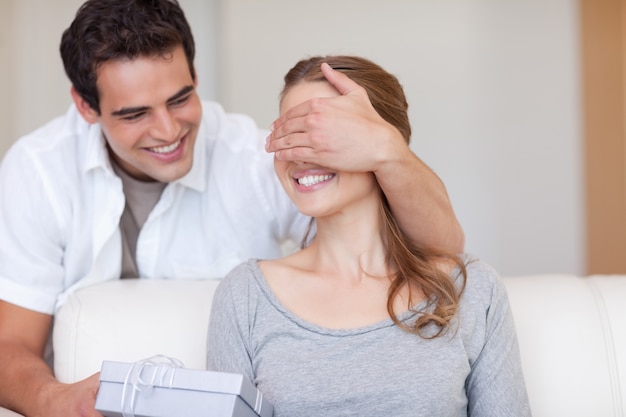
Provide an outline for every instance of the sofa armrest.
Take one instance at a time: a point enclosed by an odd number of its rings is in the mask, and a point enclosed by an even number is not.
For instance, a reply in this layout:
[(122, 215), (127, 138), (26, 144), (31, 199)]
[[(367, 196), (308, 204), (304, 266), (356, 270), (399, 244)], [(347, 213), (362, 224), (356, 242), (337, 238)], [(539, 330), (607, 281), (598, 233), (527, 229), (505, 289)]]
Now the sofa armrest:
[(626, 276), (598, 276), (582, 277), (570, 275), (535, 275), (504, 278), (511, 305), (519, 342), (523, 370), (532, 411), (535, 417), (567, 416), (572, 417), (605, 416), (622, 416), (626, 402), (626, 308)]
[(172, 280), (150, 279), (122, 279), (103, 283), (79, 289), (72, 294), (56, 314), (53, 332), (54, 372), (59, 381), (69, 383), (81, 380), (99, 371), (103, 360), (133, 362), (160, 354), (179, 359), (189, 368), (204, 369), (206, 365), (206, 342), (212, 297), (220, 280)]

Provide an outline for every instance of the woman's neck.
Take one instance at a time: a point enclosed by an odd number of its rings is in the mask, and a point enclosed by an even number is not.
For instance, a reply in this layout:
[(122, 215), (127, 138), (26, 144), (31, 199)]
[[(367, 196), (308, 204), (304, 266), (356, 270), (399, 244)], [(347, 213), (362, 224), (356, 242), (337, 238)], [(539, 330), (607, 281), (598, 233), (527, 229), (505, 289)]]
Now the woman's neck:
[(308, 263), (318, 272), (326, 276), (339, 276), (349, 279), (359, 279), (363, 274), (377, 276), (387, 276), (388, 272), (386, 264), (386, 249), (382, 239), (380, 216), (377, 209), (370, 208), (365, 211), (341, 213), (331, 216), (317, 219), (317, 233), (311, 244), (302, 253), (304, 259), (308, 259)]

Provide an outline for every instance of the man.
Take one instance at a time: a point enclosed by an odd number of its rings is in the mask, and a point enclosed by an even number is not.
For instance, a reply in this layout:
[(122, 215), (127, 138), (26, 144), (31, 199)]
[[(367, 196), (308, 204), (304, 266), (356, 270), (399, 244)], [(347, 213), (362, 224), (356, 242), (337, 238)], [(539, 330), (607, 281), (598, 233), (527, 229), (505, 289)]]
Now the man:
[[(71, 26), (62, 35), (61, 52), (66, 72), (72, 83), (71, 94), (74, 104), (66, 114), (15, 143), (0, 166), (0, 404), (30, 417), (100, 416), (93, 408), (99, 383), (96, 375), (74, 384), (59, 384), (43, 358), (55, 310), (73, 289), (101, 281), (129, 277), (156, 278), (196, 278), (221, 277), (238, 263), (250, 257), (271, 258), (280, 255), (282, 241), (300, 238), (307, 222), (286, 198), (272, 168), (272, 152), (278, 159), (306, 161), (337, 169), (375, 173), (402, 228), (408, 236), (426, 246), (461, 252), (464, 238), (441, 181), (408, 149), (400, 134), (374, 111), (363, 89), (342, 74), (326, 69), (325, 76), (343, 95), (337, 98), (312, 100), (292, 109), (276, 121), (269, 136), (243, 115), (226, 114), (217, 103), (201, 102), (196, 93), (193, 38), (187, 21), (175, 0), (89, 0), (80, 8)], [(362, 146), (364, 136), (370, 138), (368, 147)]]

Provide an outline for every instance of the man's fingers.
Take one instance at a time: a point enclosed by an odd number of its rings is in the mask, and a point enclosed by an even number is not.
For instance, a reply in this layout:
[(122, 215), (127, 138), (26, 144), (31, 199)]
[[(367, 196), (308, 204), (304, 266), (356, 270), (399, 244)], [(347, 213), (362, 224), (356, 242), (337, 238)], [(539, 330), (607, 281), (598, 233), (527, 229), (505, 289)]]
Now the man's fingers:
[(317, 163), (316, 153), (312, 149), (308, 147), (296, 147), (292, 148), (288, 148), (275, 152), (275, 156), (278, 160), (287, 161), (294, 161), (312, 163)]
[(277, 137), (275, 130), (282, 126), (287, 121), (306, 116), (308, 114), (311, 112), (310, 106), (308, 100), (307, 102), (301, 103), (289, 109), (275, 120), (274, 121), (271, 126), (272, 133), (272, 137)]
[(311, 148), (311, 144), (308, 140), (306, 134), (297, 132), (294, 132), (284, 136), (271, 138), (270, 136), (266, 141), (265, 148), (267, 152), (274, 152), (288, 149), (297, 148)]
[(279, 118), (274, 121), (270, 135), (266, 139), (266, 143), (265, 147), (266, 151), (271, 152), (287, 147), (298, 146), (296, 135), (304, 132), (304, 118), (302, 111), (306, 115), (306, 110), (301, 107), (303, 105), (298, 105), (285, 113)]
[(334, 70), (330, 65), (326, 63), (321, 63), (321, 69), (326, 79), (339, 91), (341, 95), (347, 95), (358, 90), (360, 86), (345, 74), (339, 71)]
[[(327, 81), (343, 96), (355, 93), (363, 92), (364, 96), (368, 96), (364, 89), (357, 83), (351, 79), (345, 74), (339, 71), (334, 70), (328, 63), (321, 63), (321, 69)], [(311, 113), (312, 110), (310, 100), (293, 107), (289, 109), (282, 115), (273, 122), (270, 128), (273, 131), (288, 120), (299, 117), (303, 117)], [(272, 133), (272, 137), (276, 137), (276, 135)]]

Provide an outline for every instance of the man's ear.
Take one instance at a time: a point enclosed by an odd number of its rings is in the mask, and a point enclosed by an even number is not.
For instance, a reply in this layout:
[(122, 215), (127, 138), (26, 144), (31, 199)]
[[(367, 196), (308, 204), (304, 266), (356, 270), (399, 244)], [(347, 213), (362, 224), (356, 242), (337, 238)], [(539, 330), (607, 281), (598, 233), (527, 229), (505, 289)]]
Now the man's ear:
[(70, 89), (72, 99), (77, 109), (86, 122), (90, 124), (94, 124), (98, 122), (99, 118), (98, 112), (91, 107), (78, 93), (72, 85), (71, 90)]

